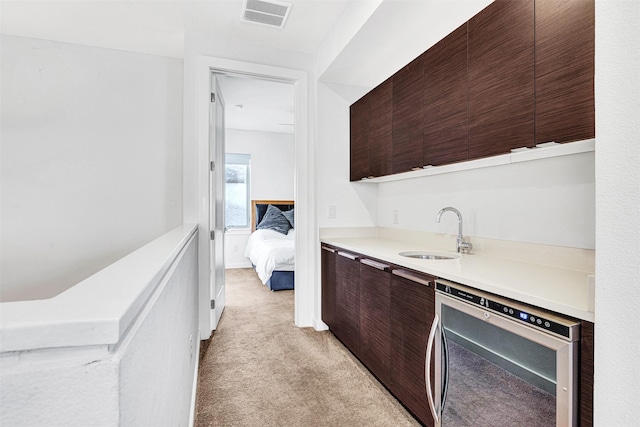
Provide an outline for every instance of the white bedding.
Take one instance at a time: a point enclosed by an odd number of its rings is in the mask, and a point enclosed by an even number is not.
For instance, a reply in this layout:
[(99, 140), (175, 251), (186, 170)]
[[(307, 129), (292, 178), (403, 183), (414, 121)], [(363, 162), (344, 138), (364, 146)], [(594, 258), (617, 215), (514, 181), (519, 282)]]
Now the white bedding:
[(286, 236), (273, 230), (265, 229), (259, 229), (252, 233), (249, 239), (244, 255), (251, 260), (261, 281), (266, 284), (271, 277), (274, 270), (285, 271), (293, 271), (295, 264), (295, 230), (291, 229)]

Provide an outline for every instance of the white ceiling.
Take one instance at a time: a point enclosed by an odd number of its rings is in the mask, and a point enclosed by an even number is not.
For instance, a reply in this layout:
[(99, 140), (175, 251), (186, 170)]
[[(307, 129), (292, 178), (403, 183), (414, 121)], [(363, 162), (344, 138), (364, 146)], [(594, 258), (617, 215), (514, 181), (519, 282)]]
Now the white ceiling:
[[(344, 37), (355, 24), (360, 27), (320, 77), (322, 81), (361, 88), (353, 100), (381, 82), (483, 8), (493, 0), (283, 0), (293, 5), (285, 29), (273, 28), (241, 21), (244, 0), (0, 0), (0, 33), (173, 57), (182, 58), (185, 33), (198, 33), (231, 41), (316, 55), (324, 38), (334, 28)], [(233, 83), (222, 82), (222, 90), (228, 105), (244, 104), (242, 111), (227, 107), (226, 121), (230, 127), (291, 133), (293, 126), (283, 126), (278, 123), (293, 123), (293, 98), (290, 85), (282, 92), (273, 89), (284, 87), (277, 83), (243, 79)], [(374, 13), (361, 22), (361, 11), (374, 9)], [(404, 41), (401, 46), (396, 45), (399, 39)]]
[(233, 129), (286, 133), (294, 133), (294, 86), (290, 83), (263, 80), (243, 76), (219, 75), (218, 80), (225, 104), (225, 127)]
[(285, 0), (293, 5), (285, 29), (279, 29), (241, 21), (243, 0), (0, 0), (0, 27), (3, 34), (37, 38), (181, 58), (183, 58), (184, 33), (198, 33), (233, 41), (308, 53), (314, 53), (324, 37), (348, 4), (359, 0)]
[[(179, 58), (183, 57), (184, 33), (198, 33), (237, 42), (313, 54), (345, 8), (352, 0), (284, 0), (293, 5), (284, 30), (241, 21), (243, 0), (168, 0), (164, 1), (150, 0), (0, 0), (0, 31), (4, 34), (79, 44)], [(227, 128), (293, 133), (293, 85), (246, 78), (228, 78), (221, 81), (221, 89), (227, 104), (226, 115)], [(244, 105), (242, 111), (233, 107), (238, 104)]]

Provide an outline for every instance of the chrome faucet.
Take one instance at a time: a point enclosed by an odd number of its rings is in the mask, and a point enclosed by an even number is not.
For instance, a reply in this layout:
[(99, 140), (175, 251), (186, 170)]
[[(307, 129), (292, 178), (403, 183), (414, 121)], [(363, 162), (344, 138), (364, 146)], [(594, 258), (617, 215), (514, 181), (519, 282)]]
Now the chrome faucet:
[(470, 242), (465, 242), (462, 233), (463, 221), (461, 213), (456, 209), (452, 207), (445, 207), (439, 211), (435, 220), (439, 223), (442, 215), (444, 212), (449, 211), (454, 212), (458, 217), (458, 225), (457, 248), (457, 253), (464, 252), (470, 252), (472, 245)]

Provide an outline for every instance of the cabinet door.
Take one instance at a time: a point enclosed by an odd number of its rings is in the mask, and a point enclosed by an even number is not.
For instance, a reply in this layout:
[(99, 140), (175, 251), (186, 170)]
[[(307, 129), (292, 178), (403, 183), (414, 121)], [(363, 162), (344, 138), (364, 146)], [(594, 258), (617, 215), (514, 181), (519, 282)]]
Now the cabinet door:
[(591, 427), (593, 424), (593, 397), (594, 375), (594, 324), (587, 321), (581, 321), (580, 346), (580, 390), (579, 425), (583, 427)]
[(463, 161), (468, 159), (468, 86), (467, 63), (467, 24), (465, 23), (428, 50), (424, 55), (424, 155), (424, 164), (434, 166)]
[(423, 115), (422, 111), (424, 94), (423, 87), (423, 59), (421, 55), (399, 71), (392, 77), (393, 83), (393, 173), (397, 173), (409, 171), (414, 168), (423, 166)]
[[(385, 386), (389, 387), (390, 383), (390, 274), (388, 265), (369, 260), (362, 260), (360, 267), (360, 358), (363, 363)], [(365, 263), (371, 261), (371, 266)]]
[(335, 249), (328, 246), (322, 245), (321, 250), (321, 302), (322, 306), (321, 310), (322, 320), (331, 329), (333, 329), (335, 325), (336, 295), (336, 256)]
[(388, 79), (380, 85), (375, 88), (367, 95), (370, 99), (369, 142), (369, 175), (376, 177), (388, 175), (392, 174), (392, 91), (393, 83), (392, 79)]
[[(435, 295), (432, 276), (421, 276), (422, 280), (430, 282), (430, 286), (406, 279), (393, 274), (391, 281), (391, 382), (390, 388), (393, 393), (421, 422), (428, 426), (434, 425), (426, 394), (425, 369), (426, 349), (430, 328), (435, 315)], [(433, 384), (434, 373), (432, 368), (431, 376)]]
[(360, 300), (359, 265), (358, 257), (354, 255), (340, 251), (339, 250), (336, 259), (336, 305), (334, 333), (353, 354), (359, 356), (360, 350), (359, 346), (360, 340), (359, 334), (360, 310)]
[(368, 147), (369, 129), (369, 112), (370, 106), (369, 101), (370, 97), (366, 95), (350, 106), (350, 181), (357, 181), (365, 177), (369, 176), (369, 151)]
[(534, 145), (534, 0), (497, 0), (468, 21), (469, 101), (469, 159), (509, 153), (511, 149)]
[(567, 142), (595, 137), (594, 74), (594, 58), (595, 38), (594, 34), (595, 14), (594, 0), (547, 0), (535, 2), (535, 101), (536, 121), (535, 125), (536, 143), (553, 141), (558, 142)]

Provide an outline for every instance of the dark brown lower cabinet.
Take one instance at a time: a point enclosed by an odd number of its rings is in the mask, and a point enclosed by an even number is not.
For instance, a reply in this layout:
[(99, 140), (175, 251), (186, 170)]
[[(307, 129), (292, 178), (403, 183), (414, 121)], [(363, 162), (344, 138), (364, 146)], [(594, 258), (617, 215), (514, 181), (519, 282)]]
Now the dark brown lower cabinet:
[(322, 320), (330, 329), (334, 329), (335, 323), (336, 288), (336, 249), (326, 245), (321, 245), (321, 252), (321, 312)]
[(593, 424), (593, 396), (594, 374), (594, 324), (587, 321), (581, 321), (580, 346), (580, 380), (579, 385), (580, 393), (579, 400), (580, 398), (579, 417), (581, 427), (591, 427)]
[(360, 266), (360, 359), (375, 376), (386, 386), (390, 387), (390, 283), (391, 277), (389, 265), (368, 259), (362, 259)]
[[(429, 332), (435, 315), (435, 294), (432, 276), (416, 275), (423, 283), (419, 283), (393, 274), (391, 281), (391, 391), (425, 426), (433, 426), (433, 419), (430, 411), (426, 393), (425, 370), (426, 349)], [(431, 368), (431, 377), (433, 385), (434, 372)], [(430, 281), (430, 286), (423, 284)]]
[[(423, 425), (431, 427), (434, 423), (427, 398), (425, 375), (426, 349), (429, 334), (435, 315), (435, 298), (434, 277), (375, 260), (322, 244), (321, 258), (322, 264), (322, 319), (336, 336), (391, 392)], [(593, 426), (594, 323), (582, 321), (579, 361), (579, 411), (580, 427)], [(434, 384), (434, 368), (430, 366), (431, 383)]]
[(336, 286), (335, 323), (333, 332), (355, 356), (360, 357), (360, 284), (359, 280), (360, 270), (359, 256), (339, 250), (336, 259)]

